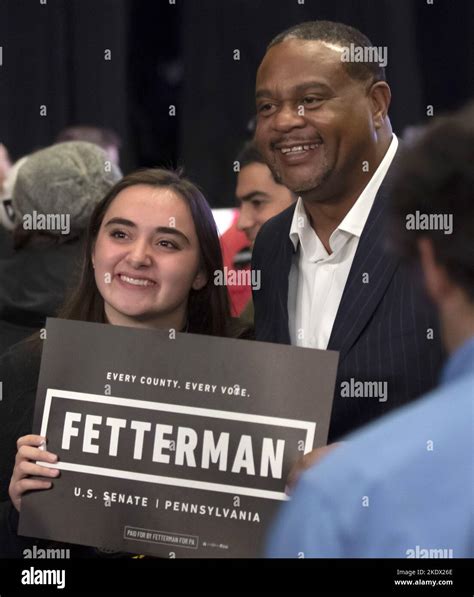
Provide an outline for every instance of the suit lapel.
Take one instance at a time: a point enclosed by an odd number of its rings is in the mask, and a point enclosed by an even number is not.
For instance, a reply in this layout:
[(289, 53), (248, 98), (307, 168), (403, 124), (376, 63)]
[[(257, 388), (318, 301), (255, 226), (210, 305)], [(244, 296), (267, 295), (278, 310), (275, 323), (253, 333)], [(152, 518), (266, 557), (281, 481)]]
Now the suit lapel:
[(282, 241), (279, 258), (275, 260), (274, 265), (277, 269), (276, 276), (278, 279), (276, 304), (277, 312), (277, 316), (275, 320), (278, 324), (277, 336), (284, 343), (290, 344), (288, 308), (289, 275), (291, 267), (294, 247), (289, 237), (289, 233), (294, 212), (296, 206), (292, 206), (287, 212), (283, 228), (285, 231), (285, 235)]
[(385, 179), (379, 190), (362, 233), (338, 310), (327, 349), (339, 350), (341, 362), (368, 322), (384, 294), (389, 283), (393, 276), (398, 264), (399, 259), (387, 251), (386, 242), (387, 236), (385, 227), (388, 198), (388, 183)]

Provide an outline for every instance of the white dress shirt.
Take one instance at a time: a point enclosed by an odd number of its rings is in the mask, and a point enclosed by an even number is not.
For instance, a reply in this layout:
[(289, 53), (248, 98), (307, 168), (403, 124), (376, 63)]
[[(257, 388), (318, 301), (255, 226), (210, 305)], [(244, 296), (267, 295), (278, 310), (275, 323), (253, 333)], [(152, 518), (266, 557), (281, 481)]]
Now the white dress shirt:
[(382, 161), (366, 186), (348, 213), (330, 236), (329, 243), (332, 253), (328, 254), (309, 221), (301, 196), (297, 201), (289, 236), (295, 249), (289, 276), (288, 309), (290, 338), (293, 345), (312, 348), (326, 349), (352, 263), (356, 252), (360, 237), (379, 188), (391, 164), (398, 146), (398, 138), (393, 134), (391, 143)]

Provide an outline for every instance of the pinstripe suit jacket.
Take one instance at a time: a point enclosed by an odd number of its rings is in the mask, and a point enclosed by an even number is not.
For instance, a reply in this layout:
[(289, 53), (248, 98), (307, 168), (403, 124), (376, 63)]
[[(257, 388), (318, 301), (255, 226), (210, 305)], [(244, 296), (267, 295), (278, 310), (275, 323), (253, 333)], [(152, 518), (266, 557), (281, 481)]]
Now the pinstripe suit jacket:
[[(438, 373), (444, 356), (435, 311), (424, 291), (420, 274), (416, 276), (387, 247), (386, 217), (388, 200), (388, 183), (385, 178), (378, 192), (362, 233), (336, 316), (327, 349), (339, 351), (340, 355), (328, 442), (334, 441), (354, 429), (394, 408), (418, 397), (436, 385)], [(288, 321), (288, 281), (294, 248), (289, 238), (289, 233), (295, 205), (265, 223), (257, 236), (252, 259), (252, 268), (261, 271), (260, 289), (253, 292), (256, 339), (262, 341), (290, 344)], [(384, 403), (376, 397), (347, 397), (347, 383), (352, 379), (356, 381), (387, 382), (387, 399)]]

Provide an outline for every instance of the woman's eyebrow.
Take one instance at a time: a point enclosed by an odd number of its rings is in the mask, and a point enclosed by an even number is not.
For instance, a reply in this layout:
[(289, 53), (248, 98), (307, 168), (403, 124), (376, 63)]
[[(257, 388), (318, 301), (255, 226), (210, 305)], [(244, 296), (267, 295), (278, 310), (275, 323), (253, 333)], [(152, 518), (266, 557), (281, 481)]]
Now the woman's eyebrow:
[(160, 226), (155, 229), (156, 232), (170, 234), (177, 236), (181, 238), (188, 244), (190, 244), (190, 242), (186, 235), (175, 227), (166, 227)]
[[(177, 236), (185, 241), (189, 246), (190, 241), (184, 233), (174, 227), (159, 226), (155, 228), (156, 232), (169, 234)], [(105, 227), (112, 225), (123, 225), (135, 228), (138, 226), (132, 221), (124, 218), (114, 217), (109, 220), (104, 226)]]
[(128, 226), (132, 227), (136, 227), (136, 224), (132, 221), (123, 218), (115, 217), (116, 218), (111, 218), (105, 225), (105, 227), (111, 225), (115, 224), (119, 224)]

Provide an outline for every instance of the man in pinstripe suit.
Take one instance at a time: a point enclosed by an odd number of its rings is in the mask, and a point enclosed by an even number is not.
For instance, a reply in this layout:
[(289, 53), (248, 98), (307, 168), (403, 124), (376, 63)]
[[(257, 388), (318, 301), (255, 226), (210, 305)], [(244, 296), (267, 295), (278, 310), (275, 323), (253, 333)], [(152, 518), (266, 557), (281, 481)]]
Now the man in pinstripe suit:
[[(399, 144), (387, 114), (391, 96), (383, 67), (378, 63), (343, 62), (344, 48), (352, 46), (371, 48), (371, 42), (357, 30), (338, 23), (316, 21), (296, 26), (277, 36), (269, 46), (258, 71), (256, 88), (257, 114), (256, 143), (275, 177), (299, 196), (297, 203), (266, 223), (257, 237), (253, 253), (252, 268), (261, 271), (261, 289), (254, 291), (256, 335), (258, 340), (340, 351), (340, 357), (329, 437), (330, 444), (348, 432), (402, 404), (414, 399), (434, 386), (442, 359), (442, 351), (435, 314), (421, 286), (414, 285), (408, 272), (398, 258), (386, 249), (384, 225), (387, 203), (389, 173)], [(324, 449), (306, 457), (306, 465), (323, 453)]]

